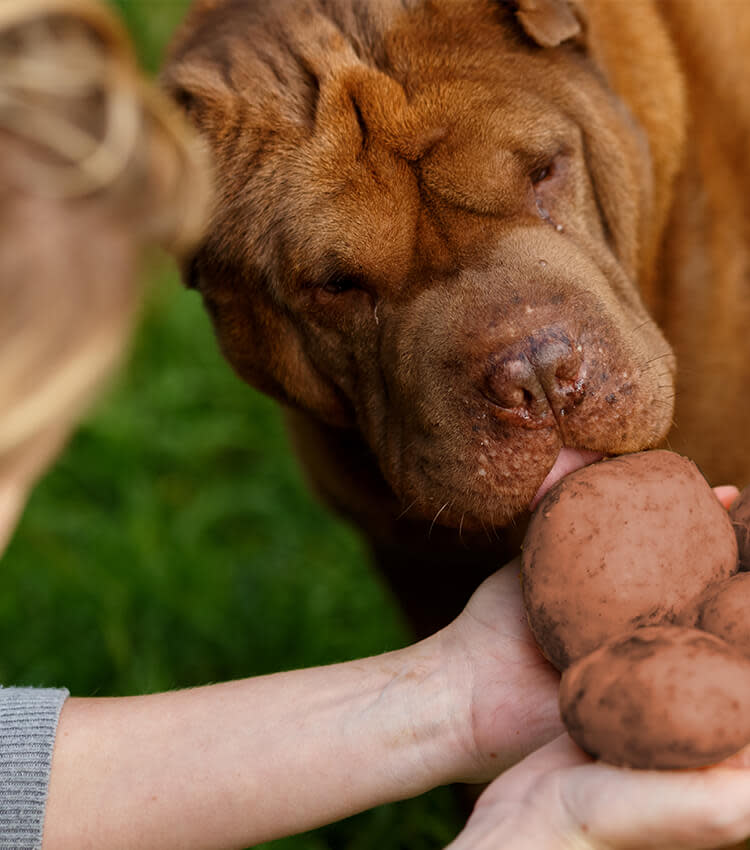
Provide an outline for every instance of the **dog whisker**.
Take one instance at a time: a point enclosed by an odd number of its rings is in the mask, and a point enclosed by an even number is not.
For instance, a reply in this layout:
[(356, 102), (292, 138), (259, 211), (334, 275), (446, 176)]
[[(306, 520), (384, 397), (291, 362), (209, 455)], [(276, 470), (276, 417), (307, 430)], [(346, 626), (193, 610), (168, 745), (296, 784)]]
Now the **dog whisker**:
[(650, 318), (648, 318), (632, 329), (632, 334), (634, 335), (640, 330), (648, 325), (653, 324), (653, 320)]
[(432, 532), (437, 520), (443, 511), (448, 507), (450, 503), (446, 502), (438, 511), (432, 521), (428, 534), (428, 539), (430, 539)]
[(493, 538), (496, 542), (500, 542), (501, 538), (496, 523), (493, 518), (491, 526), (491, 530)]
[(396, 521), (398, 521), (401, 519), (413, 508), (417, 501), (417, 499), (415, 499), (397, 516)]
[(650, 359), (646, 361), (645, 365), (648, 366), (653, 363), (660, 360), (664, 359), (664, 358), (672, 356), (672, 351), (667, 351)]
[(487, 528), (483, 519), (481, 521), (480, 519), (482, 529), (488, 542), (492, 543), (492, 538), (490, 533)]

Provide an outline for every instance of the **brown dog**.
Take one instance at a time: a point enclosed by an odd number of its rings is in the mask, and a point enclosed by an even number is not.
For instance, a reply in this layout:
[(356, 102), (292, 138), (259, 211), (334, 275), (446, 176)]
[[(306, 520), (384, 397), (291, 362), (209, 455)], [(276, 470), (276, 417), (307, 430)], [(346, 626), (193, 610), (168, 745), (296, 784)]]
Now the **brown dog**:
[(189, 279), (202, 293), (224, 353), (242, 377), (287, 405), (293, 433), (310, 478), (324, 499), (362, 526), (418, 629), (431, 630), (457, 611), (477, 582), (513, 552), (534, 495), (569, 469), (603, 455), (668, 444), (695, 459), (714, 483), (750, 481), (749, 421), (750, 189), (750, 2), (686, 0), (198, 0), (177, 38), (163, 79), (200, 129), (215, 157), (220, 200), (209, 236), (189, 268)]

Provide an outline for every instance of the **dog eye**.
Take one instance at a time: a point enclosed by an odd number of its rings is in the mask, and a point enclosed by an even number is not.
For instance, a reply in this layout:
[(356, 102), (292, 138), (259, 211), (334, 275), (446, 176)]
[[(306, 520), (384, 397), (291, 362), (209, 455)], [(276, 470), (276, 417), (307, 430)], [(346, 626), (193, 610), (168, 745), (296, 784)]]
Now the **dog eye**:
[(347, 274), (334, 274), (325, 281), (321, 288), (327, 293), (335, 295), (362, 288), (362, 282), (356, 276)]
[(538, 168), (531, 172), (530, 177), (532, 184), (536, 185), (550, 178), (554, 172), (554, 163), (550, 162), (543, 166)]

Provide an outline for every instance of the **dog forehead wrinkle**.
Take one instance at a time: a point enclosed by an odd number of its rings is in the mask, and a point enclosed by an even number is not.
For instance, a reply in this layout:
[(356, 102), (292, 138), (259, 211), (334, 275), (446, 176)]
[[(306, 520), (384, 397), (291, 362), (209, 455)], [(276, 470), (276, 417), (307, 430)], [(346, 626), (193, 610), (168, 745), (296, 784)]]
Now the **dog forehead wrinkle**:
[(320, 201), (307, 212), (307, 237), (304, 243), (290, 244), (289, 248), (312, 272), (320, 266), (319, 257), (336, 257), (340, 267), (356, 272), (374, 285), (381, 294), (394, 291), (412, 272), (415, 260), (416, 238), (416, 222), (418, 210), (416, 191), (407, 179), (395, 181), (397, 186), (378, 189), (369, 182), (338, 197), (335, 202)]
[(288, 122), (311, 125), (319, 91), (320, 79), (340, 65), (362, 62), (373, 66), (376, 54), (382, 54), (380, 32), (385, 26), (385, 19), (377, 27), (372, 24), (372, 18), (384, 19), (388, 16), (382, 8), (375, 14), (363, 14), (363, 5), (330, 0), (275, 0), (263, 3), (249, 3), (245, 0), (207, 0), (193, 6), (171, 49), (168, 78), (179, 76), (179, 67), (198, 63), (221, 78), (225, 89), (259, 111), (258, 121), (263, 122), (262, 113), (271, 106)]

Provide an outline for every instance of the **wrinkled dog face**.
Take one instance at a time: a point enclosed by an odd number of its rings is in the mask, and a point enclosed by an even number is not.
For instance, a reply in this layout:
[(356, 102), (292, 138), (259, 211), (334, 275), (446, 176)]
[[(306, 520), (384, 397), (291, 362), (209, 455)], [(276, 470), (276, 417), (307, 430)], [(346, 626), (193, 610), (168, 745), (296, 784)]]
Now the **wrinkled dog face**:
[(563, 445), (614, 454), (655, 445), (665, 436), (672, 416), (672, 354), (636, 294), (640, 246), (650, 215), (650, 169), (647, 143), (588, 55), (583, 32), (555, 47), (499, 0), (401, 2), (376, 0), (208, 0), (196, 5), (175, 46), (165, 81), (202, 131), (215, 157), (220, 200), (209, 237), (191, 265), (190, 277), (202, 292), (224, 352), (241, 377), (281, 400), (309, 411), (330, 424), (358, 427), (379, 461), (384, 477), (411, 512), (431, 519), (444, 504), (438, 521), (465, 527), (506, 523), (529, 504)]

